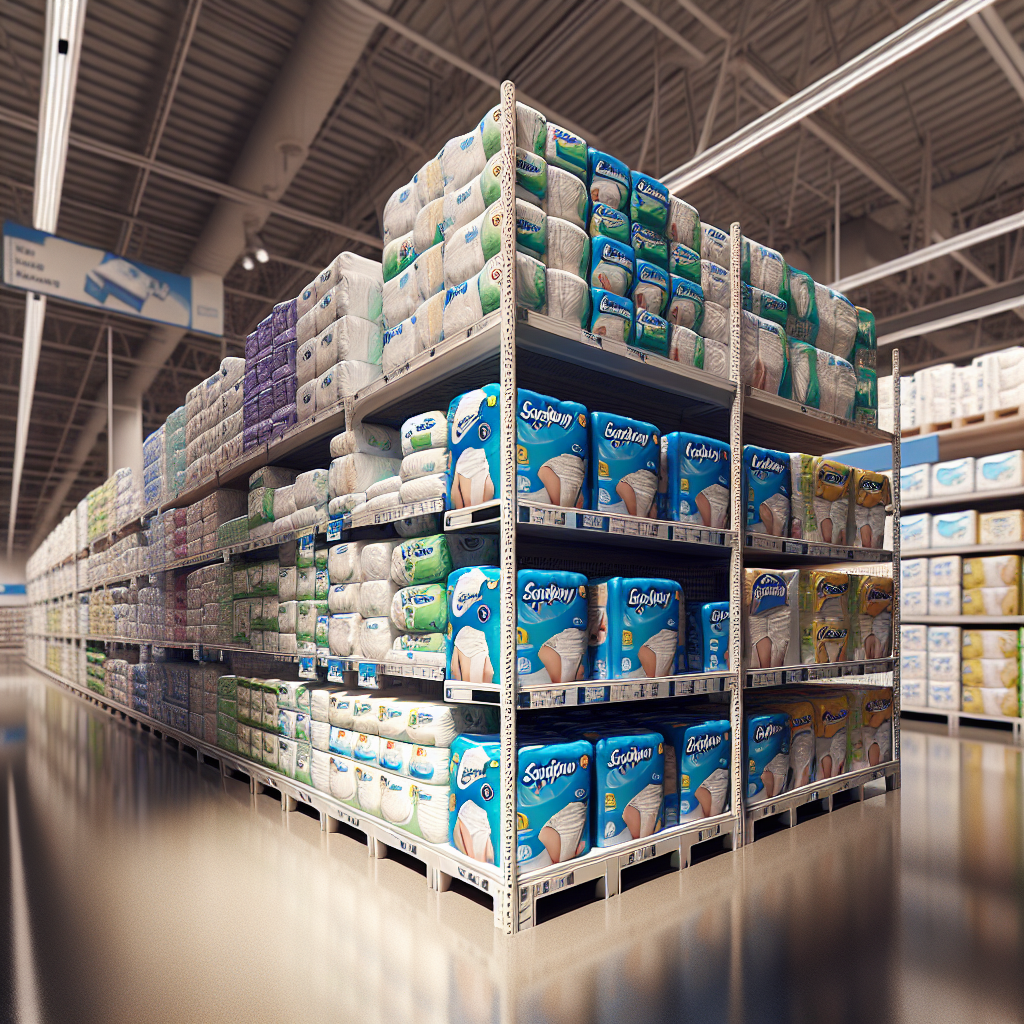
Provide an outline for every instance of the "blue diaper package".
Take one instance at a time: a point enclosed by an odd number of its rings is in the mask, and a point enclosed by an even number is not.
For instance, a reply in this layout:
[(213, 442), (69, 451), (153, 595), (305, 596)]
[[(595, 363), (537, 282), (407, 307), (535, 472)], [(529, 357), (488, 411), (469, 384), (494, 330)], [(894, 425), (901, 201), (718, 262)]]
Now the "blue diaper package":
[(588, 155), (588, 188), (592, 204), (603, 203), (621, 212), (628, 212), (631, 187), (631, 176), (627, 164), (608, 154), (590, 147)]
[(659, 266), (638, 258), (635, 263), (635, 271), (631, 294), (637, 314), (642, 310), (646, 310), (662, 318), (668, 305), (670, 282), (668, 273)]
[(630, 228), (629, 242), (634, 252), (635, 259), (647, 261), (669, 272), (669, 244), (667, 239), (661, 234), (641, 224), (633, 222)]
[(489, 384), (456, 397), (450, 404), (447, 417), (449, 455), (448, 486), (450, 507), (456, 509), (482, 504), (500, 496), (501, 472), (500, 445), (501, 440), (500, 419), (500, 384)]
[(579, 403), (555, 399), (524, 389), (519, 389), (517, 407), (517, 490), (519, 495), (545, 503), (567, 507), (583, 507), (588, 451), (588, 410)]
[(746, 757), (747, 771), (746, 792), (748, 799), (756, 797), (758, 801), (777, 796), (783, 792), (789, 769), (789, 742), (790, 734), (789, 715), (785, 713), (767, 713), (763, 714), (748, 714), (746, 722)]
[(787, 535), (790, 515), (790, 497), (791, 479), (789, 454), (752, 445), (744, 445), (743, 452), (745, 505), (745, 524), (748, 532), (780, 536)]
[(591, 679), (651, 678), (675, 674), (680, 634), (680, 619), (684, 598), (679, 584), (668, 579), (611, 577), (590, 580), (587, 587), (589, 646), (591, 661)]
[(561, 571), (519, 570), (517, 574), (517, 675), (520, 683), (550, 682), (556, 684), (587, 678), (588, 611), (587, 598), (587, 578), (579, 573)]
[(450, 572), (447, 583), (448, 619), (448, 655), (447, 678), (477, 683), (491, 683), (500, 664), (500, 569), (489, 566), (473, 566)]
[(660, 726), (665, 739), (665, 827), (683, 822), (717, 815), (729, 809), (730, 724), (728, 719), (712, 719), (686, 715)]
[(632, 342), (634, 322), (634, 308), (631, 300), (601, 289), (591, 288), (590, 333), (628, 344)]
[(686, 605), (686, 631), (685, 636), (686, 670), (690, 672), (705, 672), (728, 671), (729, 647), (729, 601), (699, 603), (691, 602)]
[(643, 225), (663, 235), (667, 234), (669, 206), (669, 191), (663, 183), (648, 175), (633, 171), (631, 175), (630, 216), (632, 221)]
[(660, 316), (643, 309), (638, 309), (635, 316), (633, 346), (648, 352), (665, 357), (669, 356), (671, 332), (669, 324)]
[(725, 529), (728, 520), (730, 485), (729, 444), (708, 437), (682, 432), (674, 432), (667, 435), (666, 449), (667, 467), (667, 517), (674, 521), (717, 529)]
[(609, 847), (635, 839), (648, 837), (661, 830), (665, 824), (664, 778), (665, 752), (663, 737), (660, 732), (610, 726), (586, 732), (586, 738), (593, 743), (594, 757), (593, 791), (591, 795), (592, 841), (596, 847)]
[(626, 244), (604, 236), (597, 236), (591, 239), (591, 256), (589, 282), (592, 288), (604, 290), (623, 297), (629, 297), (635, 275), (635, 259), (632, 247)]
[(554, 740), (520, 746), (518, 750), (518, 783), (517, 787), (518, 821), (517, 861), (520, 868), (530, 869), (567, 861), (587, 853), (591, 846), (590, 828), (591, 764), (594, 749), (587, 740)]
[(652, 424), (612, 414), (596, 412), (591, 414), (591, 447), (590, 472), (592, 481), (591, 508), (600, 511), (627, 514), (646, 518), (651, 515), (657, 491), (660, 459), (660, 437), (658, 429)]
[(452, 743), (449, 771), (451, 797), (449, 803), (449, 835), (452, 845), (473, 859), (485, 863), (500, 864), (500, 751), (500, 737), (494, 734), (467, 734), (460, 734)]
[(601, 235), (626, 244), (630, 244), (630, 220), (629, 215), (603, 203), (597, 203), (592, 206), (588, 223), (588, 233), (592, 238)]
[(670, 292), (666, 318), (671, 324), (688, 328), (699, 335), (703, 324), (705, 303), (704, 294), (700, 284), (683, 277), (672, 275), (670, 279)]

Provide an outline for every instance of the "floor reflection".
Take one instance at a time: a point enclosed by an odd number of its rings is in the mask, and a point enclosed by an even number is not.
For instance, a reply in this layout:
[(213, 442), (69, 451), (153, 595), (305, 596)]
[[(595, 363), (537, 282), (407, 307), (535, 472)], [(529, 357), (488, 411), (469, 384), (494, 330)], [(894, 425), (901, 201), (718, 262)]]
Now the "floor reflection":
[[(761, 839), (738, 855), (722, 855), (555, 918), (510, 942), (494, 932), (490, 911), (459, 892), (433, 894), (411, 863), (371, 860), (353, 836), (321, 834), (318, 821), (294, 812), (283, 826), (280, 805), (267, 795), (252, 801), (246, 788), (33, 676), (0, 683), (0, 766), (13, 776), (43, 1017), (47, 1021), (253, 1020), (466, 1021), (610, 1022), (617, 1021), (866, 1021), (1019, 1020), (1024, 1002), (1024, 792), (1021, 751), (1005, 745), (904, 731), (903, 790), (844, 808)], [(8, 901), (10, 841), (0, 847), (0, 890)], [(13, 1015), (10, 972), (5, 973), (0, 1020)], [(0, 941), (0, 964), (13, 961), (8, 928)]]

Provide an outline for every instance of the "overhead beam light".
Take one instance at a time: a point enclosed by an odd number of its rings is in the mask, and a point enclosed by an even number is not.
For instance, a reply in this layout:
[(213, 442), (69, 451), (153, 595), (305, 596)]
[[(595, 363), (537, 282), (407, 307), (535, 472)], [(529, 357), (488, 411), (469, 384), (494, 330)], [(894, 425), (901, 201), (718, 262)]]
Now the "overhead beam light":
[(668, 174), (662, 180), (671, 192), (676, 193), (690, 187), (760, 146), (927, 45), (943, 34), (989, 6), (994, 0), (941, 0), (937, 4), (866, 50), (723, 140)]
[[(39, 230), (55, 234), (59, 212), (68, 146), (70, 124), (77, 81), (87, 0), (47, 0), (33, 205), (33, 226)], [(24, 337), (18, 406), (7, 547), (8, 557), (12, 554), (19, 495), (45, 316), (45, 298), (31, 293), (26, 299)]]

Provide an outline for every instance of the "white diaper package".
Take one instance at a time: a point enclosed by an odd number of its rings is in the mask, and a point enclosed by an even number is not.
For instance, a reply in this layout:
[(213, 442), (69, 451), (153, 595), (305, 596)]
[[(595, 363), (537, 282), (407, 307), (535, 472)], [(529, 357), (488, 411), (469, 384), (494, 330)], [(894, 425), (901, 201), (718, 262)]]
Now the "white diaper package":
[(909, 679), (913, 678), (924, 680), (926, 676), (927, 662), (927, 651), (901, 651), (901, 677)]
[[(399, 503), (406, 504), (421, 502), (436, 498), (441, 498), (446, 495), (448, 487), (448, 474), (443, 472), (416, 478), (402, 483), (399, 492)], [(399, 530), (401, 536), (410, 536), (414, 533), (404, 534)]]
[(1024, 538), (1024, 510), (1018, 509), (1010, 509), (1004, 511), (984, 513), (979, 516), (979, 543), (989, 545), (1021, 542)]
[(400, 479), (402, 483), (426, 476), (446, 473), (448, 469), (448, 454), (445, 448), (432, 448), (412, 452), (403, 458), (400, 470)]
[(901, 550), (925, 549), (930, 547), (932, 517), (930, 513), (921, 513), (913, 515), (900, 515), (900, 536)]
[(332, 460), (329, 471), (329, 486), (331, 498), (342, 495), (366, 491), (369, 486), (381, 480), (397, 475), (400, 468), (400, 459), (370, 454), (363, 452), (355, 452)]
[(957, 555), (944, 555), (927, 558), (928, 568), (927, 582), (929, 586), (941, 586), (961, 585), (963, 556)]
[(923, 677), (911, 679), (901, 675), (901, 706), (908, 708), (925, 708), (927, 701), (927, 684)]
[(362, 576), (362, 580), (388, 580), (391, 575), (391, 562), (392, 552), (397, 544), (398, 540), (386, 540), (377, 542), (363, 542), (360, 562)]
[(960, 682), (961, 663), (959, 651), (953, 652), (928, 652), (927, 659), (927, 677), (929, 681), (950, 682)]
[(901, 466), (900, 475), (901, 501), (910, 501), (929, 497), (931, 492), (931, 467), (928, 463), (909, 466)]
[(401, 442), (401, 453), (404, 458), (423, 449), (447, 449), (448, 429), (446, 413), (439, 411), (432, 411), (420, 414), (405, 421), (399, 431)]
[(332, 584), (328, 592), (328, 611), (333, 614), (358, 612), (360, 583), (346, 583)]
[(398, 431), (385, 425), (359, 422), (331, 439), (330, 454), (332, 459), (359, 452), (367, 454), (393, 458), (397, 456), (400, 449)]
[(1020, 607), (1020, 585), (1008, 586), (965, 588), (962, 593), (962, 615), (1006, 616), (1018, 615)]
[(916, 617), (928, 614), (928, 596), (929, 588), (926, 586), (918, 588), (902, 588), (900, 594), (901, 614)]
[(359, 583), (362, 579), (361, 556), (365, 542), (355, 541), (331, 546), (328, 550), (328, 561), (327, 565), (330, 584), (344, 584)]
[(359, 591), (358, 608), (359, 614), (366, 619), (389, 616), (393, 597), (399, 588), (390, 579), (361, 582)]
[(961, 678), (964, 686), (970, 686), (990, 688), (999, 688), (1016, 687), (1020, 679), (1019, 661), (1015, 656), (1008, 658), (995, 658), (967, 659), (962, 662)]
[(961, 701), (961, 685), (959, 679), (942, 680), (929, 678), (927, 684), (927, 707), (942, 710), (959, 710)]
[[(905, 588), (922, 587), (927, 586), (929, 582), (929, 558), (916, 558), (914, 559), (902, 559), (900, 566), (900, 576), (901, 586)], [(949, 557), (959, 557), (957, 556), (945, 556)]]
[(977, 687), (962, 685), (961, 692), (961, 706), (964, 711), (983, 715), (1018, 717), (1020, 713), (1020, 702), (1018, 687), (999, 688)]
[(1024, 451), (1019, 450), (988, 456), (975, 458), (975, 490), (980, 491), (1009, 489), (1024, 487)]
[(400, 476), (396, 476), (387, 477), (368, 486), (365, 492), (367, 503), (380, 496), (398, 492), (402, 482)]
[[(927, 649), (927, 631), (931, 628), (921, 624), (900, 624), (900, 651), (915, 651), (922, 652)], [(937, 627), (943, 629), (960, 628), (958, 627)]]
[(963, 511), (944, 513), (933, 513), (931, 519), (931, 548), (971, 545), (978, 543), (978, 512), (972, 508)]
[(972, 456), (951, 461), (932, 464), (931, 485), (931, 497), (943, 497), (948, 495), (967, 494), (974, 490), (975, 476), (975, 460)]
[(363, 657), (375, 661), (384, 661), (398, 632), (394, 627), (387, 615), (377, 617), (362, 619), (359, 635), (360, 652)]
[(927, 648), (929, 653), (955, 653), (959, 660), (961, 649), (961, 627), (949, 625), (938, 625), (925, 627), (906, 627), (911, 628), (927, 629)]
[(328, 623), (328, 643), (331, 654), (337, 657), (358, 657), (360, 653), (359, 638), (363, 618), (355, 613), (330, 615)]
[(928, 614), (932, 616), (940, 616), (959, 615), (961, 604), (961, 589), (960, 585), (944, 586), (931, 585), (928, 589)]

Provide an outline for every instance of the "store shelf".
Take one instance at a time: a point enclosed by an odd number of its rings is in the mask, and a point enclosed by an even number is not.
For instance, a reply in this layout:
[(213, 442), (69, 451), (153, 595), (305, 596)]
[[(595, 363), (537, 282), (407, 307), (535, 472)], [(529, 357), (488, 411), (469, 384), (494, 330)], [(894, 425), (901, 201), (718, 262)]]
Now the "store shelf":
[(446, 672), (445, 668), (419, 665), (369, 661), (361, 658), (340, 658), (329, 655), (325, 660), (328, 681), (337, 682), (348, 682), (342, 673), (358, 673), (359, 685), (374, 688), (378, 677), (390, 677), (416, 679), (431, 681), (444, 681)]
[(915, 548), (911, 549), (901, 548), (901, 559), (917, 558), (950, 555), (962, 555), (974, 557), (982, 557), (989, 555), (1012, 552), (1024, 552), (1024, 542), (1008, 542), (1003, 544), (987, 545), (968, 545), (934, 548)]
[(939, 616), (923, 615), (917, 615), (901, 613), (900, 620), (902, 624), (951, 625), (986, 627), (1015, 626), (1024, 626), (1024, 615), (996, 616), (974, 615), (943, 615)]
[(940, 718), (946, 721), (951, 735), (957, 735), (961, 724), (977, 721), (1004, 728), (1011, 732), (1015, 744), (1024, 746), (1024, 717), (996, 716), (962, 711), (954, 709), (925, 708), (901, 706), (901, 716), (916, 719), (926, 720), (930, 718)]
[(439, 497), (418, 502), (408, 503), (385, 509), (359, 511), (347, 514), (343, 518), (342, 529), (356, 529), (377, 526), (382, 526), (411, 517), (444, 512), (445, 498)]
[(785, 451), (819, 455), (841, 448), (893, 443), (891, 433), (827, 414), (815, 409), (745, 385), (744, 392), (744, 443), (753, 443)]
[(810, 542), (798, 539), (747, 533), (745, 537), (745, 553), (756, 562), (788, 565), (794, 562), (813, 564), (838, 563), (887, 563), (892, 561), (893, 553), (889, 550), (852, 547)]
[[(727, 691), (736, 685), (736, 674), (727, 672), (712, 672), (674, 675), (647, 679), (578, 681), (568, 684), (535, 683), (518, 685), (517, 706), (520, 710), (630, 702), (698, 695)], [(501, 687), (499, 683), (477, 684), (448, 679), (445, 683), (445, 700), (456, 703), (500, 703)]]
[(901, 512), (914, 512), (937, 508), (975, 508), (981, 505), (998, 504), (1024, 501), (1024, 487), (998, 490), (987, 490), (949, 496), (933, 497), (914, 499), (901, 499)]
[(791, 666), (763, 669), (747, 669), (744, 674), (744, 687), (751, 688), (812, 684), (837, 686), (848, 685), (871, 687), (891, 687), (893, 683), (894, 658), (872, 660)]
[(946, 461), (971, 456), (978, 457), (997, 454), (1021, 447), (1021, 439), (1024, 435), (1024, 411), (1013, 415), (999, 417), (990, 415), (987, 422), (981, 422), (935, 431), (934, 435), (938, 441), (940, 461)]

